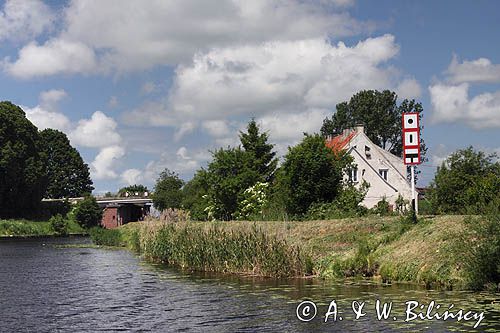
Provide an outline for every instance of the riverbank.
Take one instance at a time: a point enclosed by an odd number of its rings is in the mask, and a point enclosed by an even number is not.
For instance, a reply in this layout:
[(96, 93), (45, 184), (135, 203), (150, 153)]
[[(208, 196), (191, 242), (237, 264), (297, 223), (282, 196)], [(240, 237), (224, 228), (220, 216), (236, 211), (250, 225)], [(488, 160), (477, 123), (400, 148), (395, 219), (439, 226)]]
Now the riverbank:
[(411, 224), (398, 217), (371, 217), (318, 221), (282, 222), (278, 221), (258, 222), (195, 222), (168, 224), (152, 221), (141, 223), (131, 223), (120, 228), (101, 232), (98, 240), (101, 244), (126, 246), (155, 262), (164, 262), (188, 269), (253, 274), (267, 276), (304, 276), (311, 275), (327, 278), (372, 277), (384, 282), (408, 282), (448, 289), (459, 289), (466, 286), (463, 262), (458, 245), (464, 229), (465, 216), (441, 216), (420, 218), (418, 224)]
[[(22, 219), (10, 219), (6, 220), (0, 220), (0, 237), (18, 238), (33, 237), (58, 236), (51, 226), (49, 221), (34, 221)], [(76, 221), (68, 218), (68, 235), (82, 235), (87, 234), (85, 230), (78, 225)]]

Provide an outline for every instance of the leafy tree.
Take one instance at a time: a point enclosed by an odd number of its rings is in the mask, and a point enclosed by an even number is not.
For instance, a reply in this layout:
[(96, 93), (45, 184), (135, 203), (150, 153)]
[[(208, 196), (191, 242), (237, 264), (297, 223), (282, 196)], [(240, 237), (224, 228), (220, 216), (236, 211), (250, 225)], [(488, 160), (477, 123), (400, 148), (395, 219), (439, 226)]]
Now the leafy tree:
[(19, 107), (9, 102), (0, 102), (0, 217), (25, 216), (34, 212), (38, 207), (47, 185), (46, 168), (47, 163), (45, 154), (43, 153), (42, 144), (37, 128), (27, 119), (23, 110)]
[(93, 189), (88, 166), (83, 160), (79, 153), (70, 143), (66, 135), (62, 132), (52, 129), (46, 129), (40, 132), (43, 143), (43, 150), (47, 157), (47, 169), (48, 185), (44, 197), (49, 198), (80, 197), (91, 193)]
[(77, 221), (80, 226), (87, 229), (92, 227), (99, 226), (102, 218), (102, 210), (99, 206), (95, 198), (91, 196), (86, 196), (82, 201), (78, 202), (76, 206), (74, 211), (74, 215)]
[(184, 184), (183, 180), (179, 178), (178, 174), (175, 173), (166, 168), (160, 175), (156, 183), (153, 196), (153, 204), (155, 208), (161, 211), (168, 208), (180, 208), (182, 201), (182, 188)]
[(213, 207), (214, 216), (216, 219), (227, 220), (232, 219), (234, 214), (237, 210), (238, 204), (243, 198), (243, 192), (248, 188), (256, 183), (260, 179), (260, 175), (253, 167), (253, 156), (239, 148), (220, 149), (213, 153), (213, 161), (209, 164), (207, 169), (208, 185), (207, 199)]
[[(421, 103), (411, 100), (404, 99), (399, 106), (397, 103), (397, 94), (388, 90), (381, 91), (371, 90), (366, 90), (357, 93), (347, 102), (343, 102), (336, 105), (336, 113), (330, 118), (324, 119), (321, 129), (321, 134), (325, 137), (341, 133), (345, 129), (351, 128), (360, 123), (364, 125), (365, 131), (370, 140), (379, 146), (397, 156), (402, 156), (402, 113), (411, 112), (419, 112), (420, 129), (423, 130), (421, 119), (423, 109)], [(424, 158), (427, 150), (421, 136), (421, 153)]]
[(343, 170), (352, 160), (346, 154), (342, 157), (336, 156), (334, 152), (326, 146), (323, 136), (316, 134), (314, 135), (306, 135), (304, 139), (297, 146), (290, 148), (286, 156), (279, 175), (279, 185), (284, 201), (288, 213), (295, 215), (303, 215), (308, 209), (311, 204), (317, 202), (330, 202), (334, 200), (342, 189)]
[(278, 160), (275, 157), (276, 153), (272, 151), (274, 146), (273, 144), (268, 143), (268, 133), (260, 133), (259, 128), (254, 119), (253, 119), (248, 123), (246, 132), (240, 132), (240, 140), (246, 153), (251, 154), (252, 162), (252, 168), (258, 172), (261, 176), (261, 180), (264, 182), (271, 180), (276, 168)]
[(457, 151), (449, 156), (436, 171), (435, 177), (430, 186), (430, 198), (433, 208), (442, 213), (481, 213), (487, 205), (500, 198), (500, 162), (496, 161), (498, 155), (494, 154), (488, 156), (483, 152), (474, 150), (472, 146), (467, 148)]
[(147, 187), (141, 184), (135, 184), (133, 185), (127, 186), (120, 189), (117, 194), (119, 197), (123, 197), (126, 196), (127, 191), (131, 196), (135, 195), (135, 193), (139, 193), (141, 196), (146, 192), (150, 193)]
[(208, 175), (205, 169), (201, 169), (196, 172), (193, 178), (184, 185), (182, 189), (182, 208), (186, 209), (190, 211), (191, 218), (195, 220), (207, 220), (207, 213), (205, 212), (208, 202), (204, 197), (208, 192)]

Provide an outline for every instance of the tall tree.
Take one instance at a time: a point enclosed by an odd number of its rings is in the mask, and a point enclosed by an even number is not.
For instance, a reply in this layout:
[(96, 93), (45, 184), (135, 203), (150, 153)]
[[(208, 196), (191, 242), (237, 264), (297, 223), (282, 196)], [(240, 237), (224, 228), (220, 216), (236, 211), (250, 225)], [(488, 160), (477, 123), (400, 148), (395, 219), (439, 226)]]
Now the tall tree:
[(253, 167), (253, 161), (252, 156), (239, 148), (220, 149), (213, 153), (213, 160), (208, 166), (207, 171), (208, 191), (207, 195), (213, 209), (213, 213), (215, 218), (223, 220), (228, 220), (234, 218), (234, 214), (237, 210), (240, 201), (245, 190), (256, 183), (260, 179), (260, 175)]
[(300, 215), (304, 214), (312, 203), (319, 202), (330, 202), (334, 200), (342, 189), (343, 170), (350, 164), (351, 160), (347, 155), (340, 156), (336, 156), (334, 152), (325, 145), (324, 137), (317, 135), (306, 135), (302, 142), (296, 146), (289, 149), (284, 162), (279, 173), (278, 182), (278, 187), (283, 199), (287, 212), (293, 215)]
[(247, 131), (245, 132), (240, 131), (240, 135), (239, 135), (242, 146), (246, 153), (251, 154), (252, 164), (253, 169), (257, 171), (262, 176), (261, 181), (270, 181), (276, 169), (278, 160), (275, 157), (277, 153), (273, 151), (274, 145), (269, 143), (268, 142), (268, 133), (265, 132), (261, 133), (254, 119), (252, 119), (247, 126)]
[(9, 101), (0, 102), (0, 217), (21, 216), (32, 213), (38, 206), (47, 186), (46, 171), (46, 157), (42, 149), (42, 143), (37, 128), (27, 119), (23, 110)]
[(206, 196), (208, 192), (208, 174), (205, 169), (200, 169), (195, 173), (194, 177), (183, 186), (182, 191), (182, 208), (190, 211), (190, 215), (192, 219), (197, 220), (207, 220), (207, 214), (205, 210), (208, 204)]
[[(336, 105), (336, 113), (330, 118), (324, 119), (321, 129), (321, 134), (325, 137), (341, 133), (345, 129), (351, 128), (358, 124), (363, 124), (367, 135), (374, 143), (386, 150), (397, 156), (402, 156), (402, 113), (409, 112), (415, 112), (419, 113), (419, 121), (421, 119), (423, 109), (421, 103), (411, 100), (404, 99), (399, 106), (397, 103), (397, 94), (388, 90), (381, 91), (371, 90), (367, 90), (356, 93), (348, 102), (343, 102)], [(421, 152), (425, 159), (426, 149), (424, 141), (421, 136)], [(420, 129), (423, 129), (422, 122), (420, 121)]]
[(182, 192), (181, 190), (185, 182), (180, 178), (178, 174), (166, 168), (161, 173), (156, 183), (153, 196), (153, 203), (154, 207), (161, 211), (168, 208), (180, 208), (182, 201)]
[(80, 197), (90, 194), (94, 188), (93, 183), (90, 177), (89, 168), (75, 148), (71, 146), (70, 142), (67, 137), (63, 132), (53, 129), (46, 129), (40, 132), (43, 143), (43, 150), (47, 157), (47, 169), (48, 185), (44, 196), (47, 198), (57, 198)]
[(496, 204), (500, 204), (500, 162), (494, 160), (498, 159), (496, 154), (488, 155), (480, 151), (475, 151), (471, 146), (466, 149), (458, 150), (449, 156), (436, 171), (435, 177), (430, 186), (430, 197), (433, 208), (442, 213), (457, 213), (461, 214), (470, 213), (482, 213), (488, 205), (496, 200)]

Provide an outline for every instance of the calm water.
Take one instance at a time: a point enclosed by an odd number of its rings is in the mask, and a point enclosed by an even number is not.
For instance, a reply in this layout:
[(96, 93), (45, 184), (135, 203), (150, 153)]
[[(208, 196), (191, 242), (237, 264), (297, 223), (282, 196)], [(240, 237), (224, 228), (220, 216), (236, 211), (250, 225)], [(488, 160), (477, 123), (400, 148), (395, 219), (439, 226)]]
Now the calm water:
[[(378, 332), (446, 332), (467, 331), (500, 332), (500, 294), (487, 293), (426, 291), (413, 286), (382, 286), (369, 283), (343, 284), (331, 282), (306, 280), (283, 281), (221, 276), (189, 275), (175, 270), (148, 264), (127, 251), (84, 248), (60, 248), (60, 244), (89, 242), (84, 238), (75, 239), (0, 240), (0, 332), (110, 332), (121, 331), (144, 332), (171, 332), (182, 331), (205, 332)], [(472, 327), (476, 321), (415, 320), (405, 323), (405, 301), (414, 300), (427, 305), (433, 299), (445, 310), (454, 303), (453, 311), (459, 308), (476, 312), (484, 312), (485, 318), (475, 331)], [(296, 307), (304, 300), (315, 301), (318, 315), (310, 322), (300, 322), (296, 316)], [(386, 302), (393, 302), (393, 309), (388, 320), (377, 321), (374, 307), (376, 298)], [(331, 300), (336, 300), (339, 313), (336, 321), (323, 322)], [(351, 306), (353, 301), (365, 302), (365, 317), (355, 320)]]

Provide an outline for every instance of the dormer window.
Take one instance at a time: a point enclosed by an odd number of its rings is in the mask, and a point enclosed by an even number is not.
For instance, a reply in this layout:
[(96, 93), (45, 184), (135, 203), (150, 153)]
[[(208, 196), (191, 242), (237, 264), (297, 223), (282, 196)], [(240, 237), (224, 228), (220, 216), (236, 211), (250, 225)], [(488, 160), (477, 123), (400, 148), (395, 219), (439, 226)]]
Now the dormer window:
[(382, 178), (386, 181), (387, 181), (388, 177), (388, 169), (379, 169), (379, 173)]
[(369, 146), (365, 146), (365, 153), (366, 159), (369, 159), (367, 160), (371, 159), (371, 148)]

